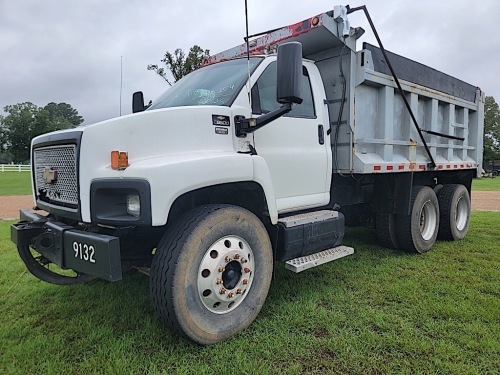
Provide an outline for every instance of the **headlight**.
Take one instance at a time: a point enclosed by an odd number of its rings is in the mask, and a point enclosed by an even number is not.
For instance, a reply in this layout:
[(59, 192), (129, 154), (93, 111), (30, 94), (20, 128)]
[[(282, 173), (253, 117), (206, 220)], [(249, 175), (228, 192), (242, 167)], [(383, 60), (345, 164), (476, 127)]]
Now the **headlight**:
[(139, 217), (140, 213), (140, 198), (138, 194), (128, 194), (127, 199), (127, 213), (132, 216)]

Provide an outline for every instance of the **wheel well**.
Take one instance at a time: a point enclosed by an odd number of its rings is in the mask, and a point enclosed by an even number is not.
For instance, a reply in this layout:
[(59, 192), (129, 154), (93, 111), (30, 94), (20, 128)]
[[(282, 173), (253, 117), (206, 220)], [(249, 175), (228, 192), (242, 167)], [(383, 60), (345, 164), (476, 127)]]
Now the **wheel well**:
[(167, 225), (174, 221), (186, 212), (199, 206), (210, 204), (232, 204), (247, 209), (256, 215), (266, 225), (269, 221), (267, 203), (263, 189), (258, 183), (251, 181), (240, 182), (216, 185), (205, 187), (188, 192), (177, 198), (172, 205), (168, 216)]

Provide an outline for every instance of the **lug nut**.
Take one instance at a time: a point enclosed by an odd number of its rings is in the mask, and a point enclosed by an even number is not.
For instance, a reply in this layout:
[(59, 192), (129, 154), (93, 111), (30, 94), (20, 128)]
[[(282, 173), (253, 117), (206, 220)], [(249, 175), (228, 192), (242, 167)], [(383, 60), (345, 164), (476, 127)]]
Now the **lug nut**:
[(228, 299), (233, 297), (235, 295), (231, 292), (227, 294), (227, 297)]
[(245, 273), (249, 273), (251, 270), (249, 268), (245, 267), (244, 270)]
[(241, 258), (241, 263), (245, 263), (248, 261), (244, 258)]
[(218, 270), (220, 273), (224, 272), (225, 268), (222, 266), (221, 265), (218, 269)]
[(236, 294), (241, 294), (242, 292), (242, 291), (239, 287), (236, 291)]
[(218, 278), (216, 280), (216, 284), (218, 285), (222, 284), (223, 280), (222, 282), (222, 279)]
[(239, 259), (240, 258), (240, 254), (235, 254), (234, 257), (234, 259)]
[(228, 263), (232, 260), (229, 256), (226, 256), (225, 258), (225, 262)]
[(242, 282), (244, 285), (248, 284), (248, 279), (243, 279)]
[(223, 295), (226, 293), (226, 289), (225, 288), (221, 288), (219, 292), (222, 296)]

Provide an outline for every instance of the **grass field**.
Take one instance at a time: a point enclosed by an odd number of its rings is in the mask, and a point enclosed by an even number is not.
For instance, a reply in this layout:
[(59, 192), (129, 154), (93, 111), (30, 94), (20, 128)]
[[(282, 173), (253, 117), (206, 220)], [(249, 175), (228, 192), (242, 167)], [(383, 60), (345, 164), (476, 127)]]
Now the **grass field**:
[(0, 196), (17, 195), (27, 195), (32, 193), (31, 188), (31, 173), (27, 172), (0, 172)]
[(82, 286), (60, 287), (39, 281), (26, 272), (9, 239), (9, 222), (0, 222), (0, 374), (246, 374), (308, 373), (377, 374), (498, 374), (500, 367), (500, 232), (500, 212), (473, 212), (470, 233), (462, 242), (439, 242), (430, 253), (418, 256), (376, 246), (375, 232), (364, 229), (352, 229), (347, 232), (345, 243), (357, 249), (353, 256), (294, 275), (278, 265), (270, 293), (261, 314), (250, 328), (225, 342), (209, 347), (200, 347), (174, 336), (156, 320), (149, 302), (147, 277), (140, 274), (128, 274), (123, 281), (116, 283), (97, 281)]
[(484, 178), (474, 179), (473, 182), (472, 186), (472, 190), (479, 191), (500, 191), (500, 177), (493, 178), (489, 178), (485, 177)]

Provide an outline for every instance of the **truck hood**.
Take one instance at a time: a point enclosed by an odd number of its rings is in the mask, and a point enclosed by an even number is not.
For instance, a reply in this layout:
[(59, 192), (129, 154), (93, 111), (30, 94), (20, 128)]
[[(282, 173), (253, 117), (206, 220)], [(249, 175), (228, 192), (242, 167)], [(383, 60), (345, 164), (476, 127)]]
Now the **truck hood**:
[(110, 152), (115, 150), (128, 152), (130, 163), (154, 157), (162, 157), (168, 155), (182, 153), (203, 153), (213, 151), (234, 151), (231, 126), (220, 125), (226, 121), (219, 121), (218, 125), (214, 125), (213, 116), (222, 116), (231, 123), (231, 109), (227, 107), (213, 106), (198, 106), (196, 107), (182, 107), (162, 109), (129, 115), (82, 127), (81, 155), (93, 154), (93, 160), (104, 160), (109, 164)]

